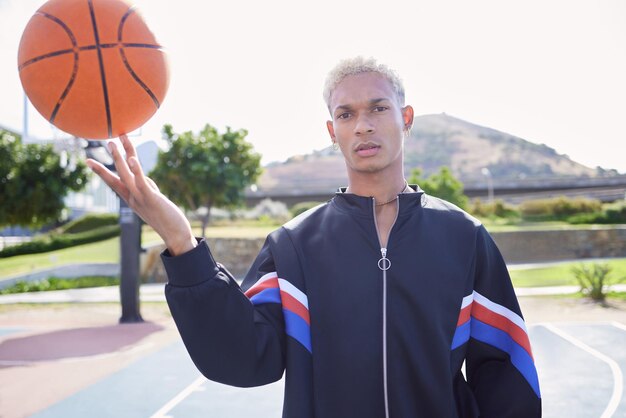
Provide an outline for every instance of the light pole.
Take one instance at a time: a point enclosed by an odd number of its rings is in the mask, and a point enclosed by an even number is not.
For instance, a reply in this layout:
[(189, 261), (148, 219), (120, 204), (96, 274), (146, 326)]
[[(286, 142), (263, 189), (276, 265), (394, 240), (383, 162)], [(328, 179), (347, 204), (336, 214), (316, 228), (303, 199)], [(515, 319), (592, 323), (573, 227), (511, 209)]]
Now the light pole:
[(493, 178), (492, 174), (488, 168), (484, 166), (481, 170), (482, 174), (487, 177), (488, 195), (488, 199), (489, 203), (493, 203), (494, 199), (494, 193)]
[[(139, 285), (139, 257), (141, 250), (141, 220), (128, 206), (125, 201), (118, 196), (119, 200), (120, 248), (120, 299), (122, 312), (119, 323), (130, 323), (143, 322), (140, 312)], [(87, 141), (85, 152), (87, 156), (100, 162), (111, 171), (115, 171), (113, 160), (102, 141)]]

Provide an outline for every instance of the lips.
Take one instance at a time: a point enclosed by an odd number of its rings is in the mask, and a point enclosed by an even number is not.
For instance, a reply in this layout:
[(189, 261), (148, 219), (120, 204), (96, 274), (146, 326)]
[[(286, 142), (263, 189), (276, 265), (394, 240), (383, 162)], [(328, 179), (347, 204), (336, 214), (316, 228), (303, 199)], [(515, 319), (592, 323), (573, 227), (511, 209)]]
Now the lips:
[(374, 143), (370, 142), (366, 143), (363, 143), (358, 145), (355, 150), (357, 152), (366, 150), (370, 150), (376, 148), (380, 148), (380, 146)]
[(376, 155), (379, 151), (381, 147), (377, 144), (370, 142), (366, 143), (363, 143), (358, 145), (355, 149), (356, 154), (361, 157), (370, 157)]

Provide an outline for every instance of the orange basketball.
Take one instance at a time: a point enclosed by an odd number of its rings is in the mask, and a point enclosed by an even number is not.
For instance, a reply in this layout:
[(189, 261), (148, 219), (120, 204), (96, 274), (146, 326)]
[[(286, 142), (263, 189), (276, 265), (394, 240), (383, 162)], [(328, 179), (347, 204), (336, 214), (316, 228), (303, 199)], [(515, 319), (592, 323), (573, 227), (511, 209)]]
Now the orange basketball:
[(48, 121), (67, 133), (87, 139), (102, 139), (115, 137), (139, 128), (156, 112), (165, 97), (169, 80), (169, 74), (165, 53), (135, 8), (123, 0), (49, 0), (32, 16), (25, 29), (20, 42), (18, 54), (18, 68), (23, 87), (33, 105)]

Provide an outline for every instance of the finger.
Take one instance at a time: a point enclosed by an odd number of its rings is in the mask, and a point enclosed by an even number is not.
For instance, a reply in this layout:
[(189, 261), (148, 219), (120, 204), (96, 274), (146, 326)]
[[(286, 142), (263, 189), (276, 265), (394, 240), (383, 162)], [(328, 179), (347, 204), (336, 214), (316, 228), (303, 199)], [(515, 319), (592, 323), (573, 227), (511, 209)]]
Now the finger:
[(160, 190), (158, 186), (151, 178), (147, 177), (146, 178), (146, 179), (149, 184), (155, 191), (160, 193)]
[(116, 143), (112, 142), (109, 142), (109, 149), (112, 155), (115, 165), (117, 173), (122, 183), (127, 187), (130, 194), (132, 195), (136, 194), (135, 180), (133, 175), (129, 168), (126, 160), (122, 156), (118, 147)]
[(120, 180), (118, 176), (117, 176), (104, 166), (104, 165), (97, 161), (92, 159), (87, 159), (86, 163), (90, 169), (94, 172), (115, 192), (126, 201), (128, 201), (129, 194), (128, 190), (124, 184)]
[(127, 160), (131, 157), (137, 157), (136, 150), (134, 146), (126, 134), (122, 134), (119, 138), (123, 146), (126, 153), (126, 156)]
[(144, 192), (150, 188), (150, 185), (147, 180), (147, 177), (144, 175), (143, 170), (136, 156), (131, 156), (128, 160), (129, 167), (134, 176), (137, 189)]

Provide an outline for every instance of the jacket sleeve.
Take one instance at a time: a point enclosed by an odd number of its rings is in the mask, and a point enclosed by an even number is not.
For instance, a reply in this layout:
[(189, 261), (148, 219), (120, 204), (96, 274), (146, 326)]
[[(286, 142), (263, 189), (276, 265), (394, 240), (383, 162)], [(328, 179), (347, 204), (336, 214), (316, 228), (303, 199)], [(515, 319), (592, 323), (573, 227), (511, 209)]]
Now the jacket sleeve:
[(504, 261), (496, 245), (484, 227), (480, 226), (477, 234), (473, 292), (471, 306), (470, 336), (466, 357), (467, 380), (474, 393), (482, 418), (532, 418), (541, 416), (541, 400), (538, 379), (528, 335), (515, 293)]
[[(167, 303), (190, 356), (201, 373), (211, 380), (235, 386), (246, 387), (263, 385), (280, 379), (284, 370), (284, 350), (285, 344), (284, 323), (280, 304), (268, 303), (255, 306), (241, 289), (231, 274), (221, 265), (215, 262), (205, 241), (201, 240), (196, 248), (182, 255), (172, 257), (167, 250), (161, 256), (169, 279), (165, 289)], [(249, 283), (276, 270), (267, 240), (246, 278)]]

